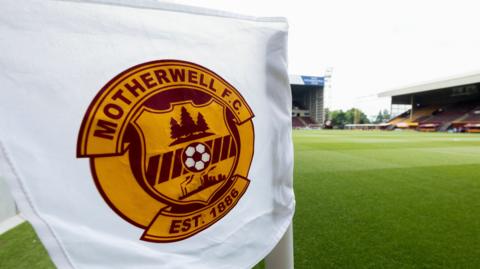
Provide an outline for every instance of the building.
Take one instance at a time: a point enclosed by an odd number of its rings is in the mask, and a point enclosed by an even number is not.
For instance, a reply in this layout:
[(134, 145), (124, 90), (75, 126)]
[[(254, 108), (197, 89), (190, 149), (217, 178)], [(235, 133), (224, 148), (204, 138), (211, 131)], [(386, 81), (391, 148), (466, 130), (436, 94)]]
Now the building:
[(325, 116), (325, 111), (324, 100), (325, 92), (324, 88), (325, 84), (325, 77), (315, 76), (310, 76), (290, 75), (290, 81), (292, 93), (292, 123), (294, 128), (321, 127), (324, 122)]
[(419, 84), (380, 93), (379, 97), (391, 97), (391, 112), (393, 117), (388, 124), (387, 129), (415, 129), (421, 131), (442, 131), (465, 132), (480, 132), (480, 73), (471, 74), (447, 78), (426, 83)]

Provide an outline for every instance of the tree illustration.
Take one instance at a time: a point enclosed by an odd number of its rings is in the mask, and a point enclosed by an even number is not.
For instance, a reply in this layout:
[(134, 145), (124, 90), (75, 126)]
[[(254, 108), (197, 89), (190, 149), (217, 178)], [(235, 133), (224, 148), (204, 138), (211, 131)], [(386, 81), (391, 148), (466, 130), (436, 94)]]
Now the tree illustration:
[(174, 139), (180, 138), (183, 134), (183, 132), (182, 128), (174, 118), (171, 118), (170, 124), (171, 130), (171, 138)]
[(207, 131), (209, 128), (202, 114), (200, 113), (198, 113), (197, 118), (197, 131), (203, 132), (203, 133)]
[(194, 133), (195, 132), (197, 127), (191, 116), (187, 110), (186, 111), (185, 107), (182, 107), (181, 112), (181, 124), (183, 131), (182, 133), (187, 136)]

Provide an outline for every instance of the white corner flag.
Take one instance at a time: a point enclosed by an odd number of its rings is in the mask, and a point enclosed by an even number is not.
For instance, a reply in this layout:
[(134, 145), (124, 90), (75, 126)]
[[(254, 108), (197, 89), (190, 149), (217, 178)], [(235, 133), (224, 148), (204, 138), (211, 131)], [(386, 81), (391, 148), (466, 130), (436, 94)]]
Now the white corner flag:
[(58, 268), (229, 268), (250, 268), (266, 256), (282, 238), (291, 222), (295, 204), (292, 185), (293, 151), (291, 136), (291, 99), (286, 60), (287, 24), (283, 18), (257, 18), (198, 8), (148, 1), (96, 0), (88, 1), (4, 0), (0, 17), (0, 176), (6, 178), (22, 214), (31, 222)]

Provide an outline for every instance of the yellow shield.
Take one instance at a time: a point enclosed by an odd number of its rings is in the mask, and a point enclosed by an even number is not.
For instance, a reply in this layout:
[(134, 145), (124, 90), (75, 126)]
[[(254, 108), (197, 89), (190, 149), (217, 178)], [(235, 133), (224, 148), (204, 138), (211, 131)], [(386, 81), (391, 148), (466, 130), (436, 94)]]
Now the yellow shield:
[[(146, 184), (162, 198), (180, 204), (195, 202), (207, 203), (216, 191), (224, 184), (226, 179), (230, 177), (236, 160), (236, 144), (224, 119), (224, 108), (213, 100), (207, 104), (197, 106), (190, 102), (172, 104), (170, 109), (162, 111), (147, 108), (143, 108), (133, 122), (140, 136), (143, 147), (143, 177)], [(186, 132), (182, 135), (175, 134), (175, 127), (187, 127), (182, 125), (182, 109), (184, 115), (188, 115), (192, 121), (191, 132)], [(207, 126), (206, 130), (195, 130), (201, 117)], [(197, 152), (198, 147), (202, 152)]]

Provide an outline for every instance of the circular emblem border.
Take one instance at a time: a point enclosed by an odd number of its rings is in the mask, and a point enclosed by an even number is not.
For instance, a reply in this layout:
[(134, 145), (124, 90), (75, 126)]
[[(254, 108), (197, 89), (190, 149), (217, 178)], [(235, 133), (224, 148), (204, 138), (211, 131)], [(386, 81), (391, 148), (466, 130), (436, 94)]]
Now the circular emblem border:
[[(157, 60), (136, 65), (122, 72), (109, 81), (98, 93), (90, 104), (84, 116), (78, 137), (77, 146), (77, 158), (90, 158), (90, 169), (98, 191), (111, 209), (128, 222), (145, 230), (140, 239), (145, 241), (156, 242), (174, 242), (186, 239), (206, 229), (224, 217), (237, 203), (245, 192), (250, 182), (247, 177), (253, 157), (254, 133), (252, 119), (254, 115), (250, 108), (238, 90), (214, 72), (198, 64), (179, 60)], [(131, 217), (131, 213), (119, 208), (118, 203), (113, 197), (120, 191), (112, 186), (104, 172), (98, 173), (99, 165), (109, 159), (120, 158), (127, 150), (122, 143), (124, 132), (129, 121), (148, 99), (163, 89), (169, 89), (188, 86), (207, 93), (233, 111), (234, 121), (240, 129), (240, 136), (242, 140), (239, 157), (240, 166), (231, 177), (232, 185), (226, 190), (212, 203), (188, 213), (175, 213), (169, 205), (163, 204), (157, 200), (145, 197), (141, 198), (149, 203), (148, 213), (142, 212), (143, 216)], [(178, 68), (188, 70), (197, 75), (195, 80), (186, 76), (181, 80), (174, 81), (170, 77), (170, 82), (162, 85), (162, 80), (157, 80), (157, 86), (148, 87), (149, 79), (143, 81), (137, 77), (137, 82), (143, 82), (143, 90), (127, 104), (125, 95), (118, 95), (119, 91), (125, 90), (126, 83), (134, 81), (136, 75), (140, 72), (148, 73), (157, 71), (163, 74), (162, 70), (167, 72), (168, 68)], [(122, 110), (118, 109), (122, 100), (125, 106)], [(112, 192), (107, 185), (117, 190)], [(129, 91), (134, 95), (138, 91)], [(199, 81), (198, 76), (205, 80)], [(151, 195), (145, 192), (151, 198)]]

